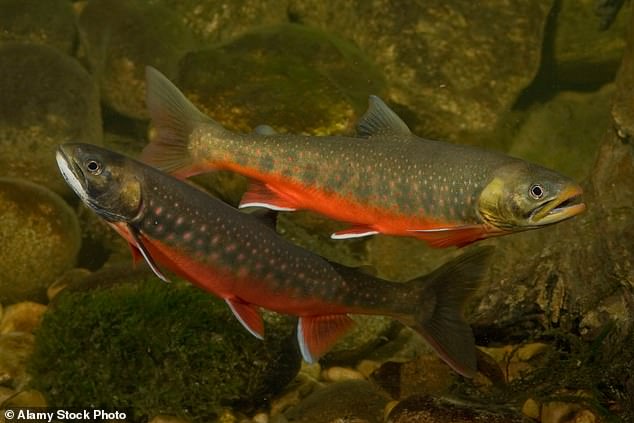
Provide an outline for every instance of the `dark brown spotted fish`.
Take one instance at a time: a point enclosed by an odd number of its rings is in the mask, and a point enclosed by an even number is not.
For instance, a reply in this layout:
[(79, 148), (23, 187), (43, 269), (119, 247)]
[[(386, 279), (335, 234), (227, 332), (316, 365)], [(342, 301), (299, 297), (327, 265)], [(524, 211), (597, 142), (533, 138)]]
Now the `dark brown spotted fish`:
[(262, 338), (264, 329), (259, 307), (298, 316), (298, 340), (303, 357), (310, 362), (316, 360), (353, 324), (347, 313), (390, 315), (417, 330), (449, 365), (464, 376), (472, 376), (477, 369), (473, 333), (462, 317), (462, 304), (481, 279), (490, 249), (479, 249), (460, 256), (427, 275), (405, 284), (384, 281), (329, 262), (287, 241), (251, 216), (242, 213), (189, 184), (161, 172), (149, 166), (93, 145), (67, 144), (59, 147), (57, 161), (64, 178), (84, 202), (118, 231), (129, 243), (138, 258), (142, 256), (159, 278), (167, 280), (161, 269), (166, 268), (224, 299), (242, 324), (255, 336)]
[(370, 97), (370, 107), (358, 124), (359, 137), (317, 137), (271, 133), (270, 129), (249, 134), (239, 134), (228, 131), (196, 109), (173, 84), (155, 69), (147, 68), (147, 106), (158, 133), (144, 151), (142, 160), (181, 178), (215, 169), (226, 169), (248, 176), (254, 182), (243, 198), (240, 207), (258, 206), (280, 211), (311, 210), (350, 224), (350, 228), (333, 234), (333, 238), (341, 239), (380, 234), (417, 237), (436, 247), (463, 246), (483, 238), (543, 227), (570, 218), (586, 209), (579, 200), (582, 190), (577, 183), (549, 169), (501, 154), (472, 147), (422, 139), (412, 134), (404, 122), (377, 97)]

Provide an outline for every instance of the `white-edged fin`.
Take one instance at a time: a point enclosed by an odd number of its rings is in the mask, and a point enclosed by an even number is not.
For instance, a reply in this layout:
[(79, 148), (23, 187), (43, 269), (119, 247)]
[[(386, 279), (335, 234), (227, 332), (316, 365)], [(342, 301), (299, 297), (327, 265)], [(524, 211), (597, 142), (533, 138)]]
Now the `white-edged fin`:
[(371, 236), (379, 234), (379, 232), (370, 228), (356, 227), (357, 228), (352, 228), (340, 231), (334, 232), (336, 233), (331, 234), (331, 239), (340, 240), (349, 239), (353, 239)]
[(370, 137), (379, 134), (411, 134), (410, 130), (403, 120), (393, 111), (377, 96), (371, 95), (369, 98), (369, 107), (365, 114), (360, 119), (357, 124), (357, 134), (362, 137)]
[(258, 125), (253, 131), (254, 133), (265, 136), (271, 136), (279, 134), (272, 127), (268, 125), (262, 124), (263, 125)]
[(170, 281), (160, 270), (153, 260), (151, 256), (145, 247), (138, 234), (136, 230), (129, 226), (128, 227), (128, 231), (135, 242), (135, 246), (141, 254), (150, 268), (157, 277), (166, 283), (170, 283)]
[(225, 300), (235, 316), (242, 325), (255, 337), (262, 340), (264, 336), (264, 326), (262, 318), (257, 307), (252, 304), (249, 304), (237, 299), (227, 299)]
[(307, 363), (315, 363), (323, 354), (329, 350), (332, 346), (343, 334), (349, 330), (355, 322), (343, 313), (338, 315), (308, 316), (302, 316), (299, 318), (297, 334), (299, 346), (302, 356)]
[(272, 204), (265, 203), (261, 202), (251, 202), (249, 203), (241, 203), (238, 208), (240, 209), (244, 208), (253, 207), (264, 208), (275, 211), (294, 211), (297, 209), (291, 208), (283, 207)]
[(248, 207), (259, 207), (277, 211), (296, 211), (295, 207), (262, 182), (256, 181), (252, 181), (242, 198), (238, 208), (240, 209)]

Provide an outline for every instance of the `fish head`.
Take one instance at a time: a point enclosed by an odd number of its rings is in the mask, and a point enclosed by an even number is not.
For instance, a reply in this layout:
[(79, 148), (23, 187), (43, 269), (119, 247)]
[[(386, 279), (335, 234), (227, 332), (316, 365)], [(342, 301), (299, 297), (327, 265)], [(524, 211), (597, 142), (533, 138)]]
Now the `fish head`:
[(130, 222), (140, 213), (142, 192), (141, 187), (141, 179), (134, 169), (132, 161), (121, 155), (91, 144), (70, 143), (59, 146), (56, 155), (58, 166), (65, 180), (82, 201), (99, 215), (110, 222)]
[(584, 211), (586, 207), (581, 198), (583, 191), (579, 184), (568, 178), (552, 170), (534, 164), (518, 161), (499, 168), (493, 173), (492, 177), (481, 193), (478, 202), (478, 212), (487, 223), (502, 231), (517, 231), (537, 228), (556, 223), (577, 215)]

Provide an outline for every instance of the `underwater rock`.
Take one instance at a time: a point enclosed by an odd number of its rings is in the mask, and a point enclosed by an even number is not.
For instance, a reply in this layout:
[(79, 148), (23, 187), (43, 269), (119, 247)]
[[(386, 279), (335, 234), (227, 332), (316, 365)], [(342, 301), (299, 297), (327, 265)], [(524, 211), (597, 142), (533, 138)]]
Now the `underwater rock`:
[(584, 93), (567, 91), (561, 92), (546, 102), (530, 107), (525, 120), (514, 137), (508, 153), (558, 171), (576, 180), (581, 180), (589, 177), (600, 140), (610, 122), (609, 106), (614, 94), (614, 84), (609, 84), (594, 92)]
[(552, 54), (554, 77), (563, 83), (584, 85), (595, 84), (601, 84), (612, 81), (619, 66), (625, 46), (625, 34), (630, 12), (627, 8), (618, 14), (613, 24), (607, 29), (602, 29), (600, 19), (596, 12), (597, 0), (560, 0), (557, 4), (554, 16), (553, 27)]
[(323, 380), (330, 382), (340, 382), (350, 380), (365, 380), (365, 377), (359, 372), (355, 370), (343, 367), (336, 366), (325, 369), (322, 373), (321, 376)]
[(63, 195), (70, 192), (58, 170), (54, 158), (57, 145), (74, 139), (95, 144), (101, 144), (101, 121), (98, 91), (90, 76), (77, 61), (61, 53), (55, 48), (43, 45), (12, 43), (1, 43), (0, 48), (0, 91), (2, 95), (0, 102), (0, 176), (22, 177), (45, 186)]
[(414, 394), (428, 394), (436, 396), (446, 394), (449, 388), (456, 380), (457, 376), (450, 368), (435, 355), (430, 354), (426, 354), (418, 357), (410, 362), (403, 363), (391, 362), (386, 362), (371, 375), (371, 379), (389, 393), (395, 398), (404, 398)]
[(103, 101), (118, 113), (136, 119), (144, 119), (148, 117), (145, 105), (145, 65), (152, 65), (169, 77), (175, 77), (178, 62), (182, 56), (194, 46), (193, 36), (174, 12), (165, 6), (140, 0), (90, 0), (82, 10), (79, 20), (80, 42), (81, 53), (94, 73), (98, 77)]
[(50, 302), (61, 292), (68, 286), (74, 286), (80, 283), (88, 277), (91, 273), (88, 269), (80, 268), (75, 268), (66, 272), (58, 278), (48, 287), (47, 292), (47, 297)]
[(538, 70), (546, 18), (553, 2), (549, 0), (532, 1), (526, 0), (514, 1), (511, 6), (508, 1), (499, 0), (482, 3), (463, 0), (448, 2), (440, 0), (421, 2), (414, 1), (398, 2), (379, 0), (369, 4), (363, 0), (342, 2), (336, 1), (290, 0), (289, 14), (295, 21), (335, 33), (352, 41), (362, 49), (385, 73), (389, 88), (388, 100), (401, 105), (420, 119), (410, 123), (407, 114), (403, 116), (415, 133), (428, 138), (457, 139), (461, 133), (488, 131), (495, 126), (502, 112), (510, 108), (524, 88), (532, 81)]
[(383, 421), (383, 409), (390, 399), (387, 395), (373, 386), (369, 382), (360, 380), (350, 380), (329, 385), (322, 389), (317, 390), (297, 405), (286, 412), (284, 414), (289, 423), (329, 423), (344, 418), (348, 421), (360, 421), (370, 423), (378, 423)]
[(14, 388), (21, 389), (28, 379), (27, 370), (27, 362), (33, 350), (34, 342), (33, 334), (21, 332), (12, 332), (0, 335), (0, 384)]
[(192, 32), (200, 43), (209, 45), (238, 36), (252, 28), (281, 23), (288, 21), (287, 10), (287, 5), (285, 1), (266, 2), (259, 0), (235, 0), (228, 2), (224, 0), (154, 0), (155, 3), (163, 4), (173, 11)]
[(378, 346), (384, 343), (400, 329), (401, 325), (389, 317), (383, 316), (353, 315), (352, 317), (355, 323), (351, 330), (338, 340), (335, 344), (320, 361), (326, 364), (355, 364), (356, 362)]
[(45, 301), (47, 287), (59, 276), (74, 265), (80, 246), (80, 229), (75, 213), (58, 195), (41, 186), (29, 182), (11, 178), (0, 178), (0, 264), (0, 302), (11, 303), (26, 300)]
[(30, 389), (19, 392), (1, 404), (2, 408), (40, 408), (47, 407), (47, 403), (45, 398), (43, 394), (35, 390)]
[(190, 421), (186, 419), (168, 415), (161, 414), (161, 415), (154, 416), (149, 422), (150, 423), (190, 423)]
[(0, 334), (3, 334), (11, 332), (21, 332), (32, 333), (39, 325), (42, 316), (46, 309), (45, 305), (33, 302), (22, 302), (20, 303), (12, 304), (6, 308), (5, 312), (0, 321)]
[(500, 410), (488, 409), (482, 406), (475, 407), (468, 404), (461, 404), (458, 402), (452, 402), (425, 395), (412, 395), (395, 406), (390, 413), (387, 419), (387, 423), (409, 423), (413, 422), (422, 423), (470, 423), (476, 421), (480, 421), (490, 423), (529, 423), (533, 421), (512, 410)]
[(224, 303), (212, 295), (178, 281), (166, 286), (145, 268), (131, 272), (130, 267), (112, 267), (90, 275), (76, 287), (69, 287), (56, 297), (45, 316), (37, 333), (35, 350), (29, 363), (29, 372), (32, 376), (31, 386), (42, 391), (51, 403), (64, 405), (99, 404), (106, 408), (130, 407), (137, 416), (154, 416), (158, 412), (186, 417), (190, 421), (211, 421), (224, 406), (236, 406), (245, 411), (264, 405), (272, 395), (282, 390), (293, 378), (299, 369), (301, 359), (293, 329), (295, 323), (280, 316), (265, 315), (266, 333), (264, 341), (258, 340), (245, 330)]
[[(632, 369), (634, 330), (634, 193), (634, 148), (630, 131), (634, 128), (634, 88), (632, 72), (634, 68), (634, 31), (630, 31), (627, 51), (616, 81), (615, 100), (612, 111), (613, 123), (606, 128), (589, 179), (584, 185), (587, 211), (577, 218), (550, 228), (489, 241), (497, 245), (488, 282), (476, 295), (470, 314), (477, 340), (492, 342), (513, 339), (540, 339), (556, 347), (547, 367), (532, 380), (545, 397), (563, 387), (592, 390), (610, 385), (610, 390), (603, 390), (600, 407), (617, 409), (620, 418), (634, 418), (634, 409), (626, 402), (628, 377)], [(532, 388), (524, 385), (524, 391)]]
[(229, 129), (248, 132), (260, 124), (268, 125), (278, 132), (301, 133), (319, 135), (342, 133), (367, 109), (368, 94), (381, 94), (384, 89), (383, 77), (363, 52), (351, 43), (316, 29), (293, 24), (284, 24), (250, 31), (231, 41), (216, 47), (189, 53), (182, 61), (178, 85), (189, 98), (207, 114)]
[(66, 0), (48, 0), (44, 2), (40, 0), (0, 0), (0, 7), (0, 44), (7, 41), (15, 41), (39, 44), (45, 44), (56, 48), (66, 54), (72, 54), (76, 39), (75, 17), (71, 3)]

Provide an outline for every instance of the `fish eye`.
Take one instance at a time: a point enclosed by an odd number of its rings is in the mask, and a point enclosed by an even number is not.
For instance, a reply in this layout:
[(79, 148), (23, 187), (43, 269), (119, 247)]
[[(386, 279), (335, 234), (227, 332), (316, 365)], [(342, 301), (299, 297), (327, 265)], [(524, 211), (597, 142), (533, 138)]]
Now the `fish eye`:
[(99, 175), (102, 171), (102, 167), (101, 163), (95, 160), (88, 160), (85, 165), (86, 169), (91, 173), (95, 175)]
[(529, 192), (532, 198), (538, 200), (542, 198), (544, 194), (544, 190), (542, 186), (539, 184), (534, 184), (530, 187)]

